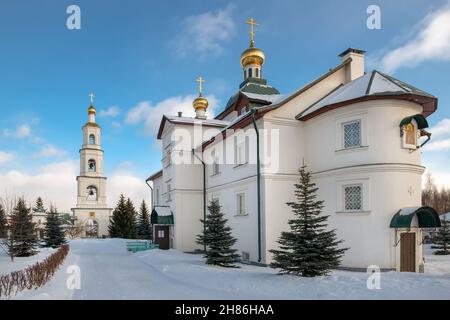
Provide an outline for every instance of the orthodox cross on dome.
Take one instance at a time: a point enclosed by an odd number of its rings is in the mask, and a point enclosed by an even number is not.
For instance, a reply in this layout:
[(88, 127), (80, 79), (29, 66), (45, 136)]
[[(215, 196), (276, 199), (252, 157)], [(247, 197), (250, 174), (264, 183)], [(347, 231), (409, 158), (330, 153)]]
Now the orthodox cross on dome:
[(95, 96), (92, 92), (89, 94), (90, 100), (90, 105), (93, 106)]
[(205, 81), (202, 77), (198, 77), (196, 80), (198, 83), (199, 81), (199, 94), (200, 98), (202, 96), (203, 82), (205, 82)]
[(254, 47), (254, 38), (255, 34), (254, 30), (254, 26), (259, 26), (259, 24), (255, 22), (254, 18), (252, 17), (245, 22), (250, 25), (250, 36), (251, 40), (250, 43), (250, 47)]

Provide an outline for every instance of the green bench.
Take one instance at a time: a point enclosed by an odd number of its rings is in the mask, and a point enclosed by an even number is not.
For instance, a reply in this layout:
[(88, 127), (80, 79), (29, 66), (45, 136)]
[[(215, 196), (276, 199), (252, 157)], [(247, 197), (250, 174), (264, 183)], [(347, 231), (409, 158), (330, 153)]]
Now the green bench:
[(141, 251), (155, 249), (159, 248), (159, 244), (155, 244), (149, 241), (128, 241), (130, 242), (126, 242), (127, 251), (130, 251), (134, 253)]

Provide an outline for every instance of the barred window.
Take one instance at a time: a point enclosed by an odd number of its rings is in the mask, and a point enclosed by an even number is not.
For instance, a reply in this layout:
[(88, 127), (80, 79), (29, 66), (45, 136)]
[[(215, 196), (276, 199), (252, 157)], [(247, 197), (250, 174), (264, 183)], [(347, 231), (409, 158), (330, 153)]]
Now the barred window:
[(344, 186), (344, 204), (345, 210), (351, 211), (358, 210), (362, 210), (362, 185), (346, 185), (348, 186)]
[(344, 148), (352, 148), (361, 146), (361, 124), (359, 120), (355, 121), (354, 121), (343, 124), (344, 146)]

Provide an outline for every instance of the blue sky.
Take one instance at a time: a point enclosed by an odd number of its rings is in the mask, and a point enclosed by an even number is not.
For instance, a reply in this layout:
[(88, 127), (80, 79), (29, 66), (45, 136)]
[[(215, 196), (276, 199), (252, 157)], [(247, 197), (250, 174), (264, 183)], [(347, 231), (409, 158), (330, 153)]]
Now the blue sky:
[[(366, 71), (376, 67), (439, 97), (439, 110), (428, 119), (437, 132), (435, 143), (424, 155), (424, 162), (432, 171), (439, 183), (450, 180), (450, 119), (450, 92), (448, 88), (450, 69), (450, 12), (447, 0), (361, 1), (301, 1), (293, 0), (271, 1), (211, 1), (197, 0), (175, 1), (113, 0), (77, 1), (45, 0), (33, 2), (21, 0), (8, 0), (0, 2), (0, 190), (33, 198), (39, 189), (50, 200), (66, 210), (75, 202), (73, 177), (78, 171), (78, 151), (81, 144), (81, 125), (86, 122), (90, 90), (96, 94), (97, 120), (103, 128), (103, 147), (105, 151), (105, 173), (112, 179), (113, 198), (121, 187), (135, 199), (148, 196), (143, 180), (160, 167), (161, 153), (154, 137), (161, 114), (190, 110), (190, 103), (197, 90), (196, 76), (206, 77), (205, 90), (215, 111), (220, 111), (228, 99), (237, 89), (242, 79), (239, 55), (248, 45), (248, 26), (243, 22), (252, 15), (262, 25), (256, 29), (256, 44), (265, 51), (264, 77), (283, 93), (290, 93), (338, 64), (338, 54), (350, 46), (366, 50), (369, 63)], [(376, 3), (381, 9), (382, 30), (369, 30), (366, 26), (367, 6)], [(67, 30), (66, 25), (66, 9), (71, 3), (81, 7), (81, 30)], [(55, 197), (55, 190), (63, 190), (60, 197)], [(65, 188), (62, 182), (70, 182), (70, 187)]]

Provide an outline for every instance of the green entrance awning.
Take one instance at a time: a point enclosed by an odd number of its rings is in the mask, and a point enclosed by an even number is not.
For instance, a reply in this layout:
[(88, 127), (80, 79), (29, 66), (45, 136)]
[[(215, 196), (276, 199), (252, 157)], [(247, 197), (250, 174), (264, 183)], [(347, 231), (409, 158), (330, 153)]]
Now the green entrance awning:
[(169, 206), (155, 206), (151, 214), (151, 224), (158, 224), (173, 225), (174, 223), (174, 219), (173, 214)]
[(437, 214), (436, 210), (430, 207), (408, 207), (399, 210), (393, 217), (390, 224), (390, 228), (411, 228), (411, 223), (415, 215), (417, 216), (419, 228), (436, 228), (441, 226), (441, 224), (438, 213)]
[(415, 114), (417, 115), (410, 116), (403, 119), (400, 123), (400, 127), (401, 127), (410, 123), (413, 119), (417, 122), (418, 128), (419, 129), (429, 128), (428, 127), (428, 123), (425, 117), (421, 114)]

